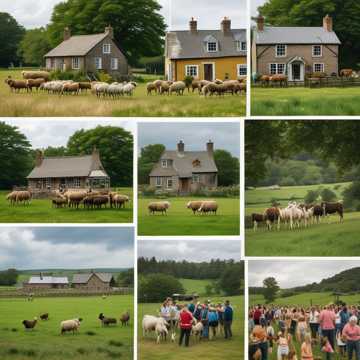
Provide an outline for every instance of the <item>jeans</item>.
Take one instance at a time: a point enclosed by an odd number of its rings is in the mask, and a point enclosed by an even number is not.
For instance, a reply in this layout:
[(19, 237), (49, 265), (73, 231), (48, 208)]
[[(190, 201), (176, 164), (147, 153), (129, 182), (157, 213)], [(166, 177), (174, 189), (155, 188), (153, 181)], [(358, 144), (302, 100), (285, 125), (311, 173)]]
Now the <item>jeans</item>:
[(232, 327), (232, 322), (231, 320), (227, 320), (225, 321), (224, 322), (224, 329), (225, 339), (231, 338), (232, 336), (232, 332), (231, 325)]
[(268, 358), (268, 342), (266, 341), (261, 343), (260, 342), (259, 346), (261, 353), (262, 357), (261, 355), (261, 360), (267, 360)]
[(317, 323), (311, 323), (309, 324), (310, 326), (312, 338), (316, 339), (315, 338), (317, 337), (318, 333), (319, 324)]
[(335, 329), (327, 329), (329, 330), (322, 329), (322, 333), (321, 331), (323, 337), (327, 337), (334, 351), (335, 351)]
[(179, 342), (179, 346), (181, 346), (183, 342), (184, 336), (185, 338), (185, 346), (188, 347), (189, 345), (189, 341), (190, 337), (191, 329), (185, 329), (181, 328), (181, 330)]
[(348, 359), (351, 360), (352, 360), (353, 356), (353, 352), (355, 351), (355, 358), (356, 360), (360, 360), (360, 341), (347, 341), (347, 345)]

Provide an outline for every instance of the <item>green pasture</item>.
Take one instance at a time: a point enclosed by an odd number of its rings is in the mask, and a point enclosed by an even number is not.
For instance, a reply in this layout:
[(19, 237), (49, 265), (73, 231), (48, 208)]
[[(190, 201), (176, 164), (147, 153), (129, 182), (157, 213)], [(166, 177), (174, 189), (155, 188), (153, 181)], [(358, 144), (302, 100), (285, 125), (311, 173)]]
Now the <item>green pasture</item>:
[[(132, 201), (126, 204), (126, 208), (116, 209), (111, 209), (108, 205), (107, 208), (88, 210), (84, 209), (82, 205), (78, 209), (65, 207), (63, 208), (54, 208), (50, 199), (33, 199), (29, 205), (22, 205), (10, 206), (6, 199), (6, 195), (10, 191), (0, 191), (0, 223), (131, 223), (133, 219)], [(132, 188), (119, 188), (118, 191), (123, 194), (127, 195), (132, 199)]]
[(165, 236), (169, 235), (173, 236), (200, 235), (204, 236), (219, 235), (239, 235), (240, 227), (239, 223), (240, 219), (239, 213), (240, 207), (238, 198), (215, 198), (219, 206), (217, 215), (194, 214), (191, 210), (186, 208), (187, 203), (195, 198), (185, 197), (175, 197), (166, 199), (171, 205), (167, 212), (167, 215), (161, 215), (161, 212), (154, 215), (150, 215), (147, 207), (150, 202), (162, 200), (149, 198), (138, 198), (138, 234), (145, 236)]
[[(99, 297), (71, 297), (35, 298), (31, 303), (24, 298), (0, 298), (0, 359), (5, 360), (22, 360), (26, 359), (47, 360), (61, 360), (66, 359), (91, 360), (124, 359), (133, 360), (133, 296), (109, 296), (105, 299)], [(109, 327), (102, 327), (98, 317), (99, 313), (103, 312), (106, 316), (119, 318), (125, 311), (130, 311), (131, 317), (130, 326), (122, 328), (120, 324)], [(82, 317), (83, 321), (77, 334), (67, 333), (60, 336), (60, 322), (72, 318)], [(39, 321), (34, 330), (25, 330), (22, 324), (23, 319), (30, 320), (45, 312), (49, 313), (49, 321)]]
[[(117, 100), (98, 99), (89, 92), (74, 96), (66, 96), (50, 95), (34, 91), (31, 95), (24, 92), (17, 94), (11, 93), (9, 87), (4, 81), (10, 75), (15, 79), (21, 79), (21, 70), (0, 69), (0, 115), (10, 117), (22, 116), (27, 117), (42, 116), (46, 117), (65, 116), (105, 116), (110, 117), (114, 116), (141, 117), (184, 117), (245, 116), (246, 96), (235, 96), (227, 95), (223, 97), (214, 96), (205, 98), (197, 93), (185, 92), (184, 96), (161, 96), (155, 95), (147, 96), (146, 83), (139, 83), (133, 97), (124, 97)], [(155, 77), (146, 76), (146, 81), (155, 81)]]
[(181, 282), (184, 288), (188, 294), (197, 294), (201, 296), (202, 295), (206, 295), (206, 289), (205, 291), (206, 286), (212, 284), (212, 280), (204, 279), (205, 280), (189, 279), (180, 279)]

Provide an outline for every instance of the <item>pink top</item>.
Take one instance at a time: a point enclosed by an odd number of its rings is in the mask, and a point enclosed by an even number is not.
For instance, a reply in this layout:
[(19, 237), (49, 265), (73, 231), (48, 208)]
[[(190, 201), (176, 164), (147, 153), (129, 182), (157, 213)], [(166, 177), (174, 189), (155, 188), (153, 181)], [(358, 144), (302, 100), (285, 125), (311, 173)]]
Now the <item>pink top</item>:
[(360, 326), (356, 325), (354, 325), (354, 326), (349, 323), (347, 323), (343, 329), (343, 335), (345, 335), (346, 339), (350, 341), (356, 341), (360, 340)]
[(322, 351), (328, 353), (333, 353), (334, 351), (329, 341), (322, 347)]
[(321, 328), (324, 330), (330, 330), (335, 329), (335, 314), (333, 311), (329, 310), (322, 310), (320, 314), (320, 320)]

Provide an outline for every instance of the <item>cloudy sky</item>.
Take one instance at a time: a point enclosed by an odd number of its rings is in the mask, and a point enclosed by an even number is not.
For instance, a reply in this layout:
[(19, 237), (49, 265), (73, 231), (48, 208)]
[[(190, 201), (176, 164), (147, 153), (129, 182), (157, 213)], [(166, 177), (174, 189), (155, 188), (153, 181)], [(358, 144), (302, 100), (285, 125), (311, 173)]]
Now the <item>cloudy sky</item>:
[(232, 241), (218, 240), (219, 241), (210, 240), (206, 241), (202, 240), (143, 240), (138, 242), (138, 256), (149, 258), (154, 256), (159, 260), (170, 260), (179, 261), (186, 260), (192, 262), (210, 261), (212, 259), (231, 260), (240, 261), (240, 243), (236, 241)]
[(195, 123), (187, 122), (183, 123), (175, 123), (177, 122), (165, 123), (143, 123), (139, 124), (139, 129), (138, 133), (139, 137), (138, 141), (139, 149), (149, 144), (153, 144), (157, 143), (164, 144), (168, 150), (174, 150), (180, 139), (185, 143), (185, 150), (205, 150), (208, 140), (213, 140), (215, 149), (225, 149), (232, 153), (233, 156), (239, 157), (240, 149), (240, 143), (239, 139), (240, 135), (240, 125), (237, 123), (206, 123), (208, 122)]
[(267, 277), (275, 277), (281, 288), (287, 288), (305, 285), (315, 282), (320, 282), (322, 279), (331, 277), (336, 274), (344, 270), (359, 266), (359, 262), (350, 260), (339, 260), (326, 261), (321, 260), (301, 261), (293, 260), (285, 261), (281, 260), (275, 261), (254, 261), (249, 261), (248, 270), (249, 286), (262, 286), (263, 280)]
[[(182, 29), (186, 28), (190, 17), (193, 16), (197, 18), (199, 22), (199, 28), (219, 28), (220, 21), (225, 16), (231, 17), (234, 27), (244, 27), (246, 24), (246, 0), (212, 0), (158, 0), (162, 8), (161, 13), (166, 20), (166, 23), (173, 29)], [(27, 28), (32, 28), (47, 25), (50, 20), (53, 7), (63, 0), (14, 0), (9, 1), (1, 0), (1, 11), (10, 13), (21, 24)]]
[(134, 255), (134, 236), (133, 229), (129, 227), (118, 227), (114, 228), (96, 227), (82, 228), (66, 227), (21, 227), (17, 228), (13, 227), (0, 227), (0, 270), (9, 268), (26, 269), (57, 268), (69, 268), (73, 269), (90, 268), (124, 268), (133, 267)]
[(82, 129), (89, 129), (94, 128), (99, 125), (106, 126), (110, 125), (113, 126), (118, 126), (123, 128), (130, 132), (134, 133), (135, 125), (134, 121), (128, 121), (117, 119), (107, 119), (99, 121), (95, 119), (90, 119), (68, 118), (64, 119), (48, 118), (39, 119), (35, 118), (28, 118), (24, 119), (5, 119), (5, 122), (10, 125), (18, 127), (21, 133), (25, 135), (32, 145), (33, 148), (44, 148), (48, 146), (52, 146), (54, 147), (66, 145), (69, 137), (76, 131)]
[(251, 0), (251, 16), (256, 16), (258, 14), (257, 9), (260, 6), (267, 2), (269, 0)]

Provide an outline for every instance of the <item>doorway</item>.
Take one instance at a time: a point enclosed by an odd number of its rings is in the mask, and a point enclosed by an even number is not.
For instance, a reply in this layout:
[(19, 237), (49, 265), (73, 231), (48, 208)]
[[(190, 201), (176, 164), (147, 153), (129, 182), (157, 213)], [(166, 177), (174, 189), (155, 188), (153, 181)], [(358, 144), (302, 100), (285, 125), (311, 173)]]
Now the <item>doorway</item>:
[(204, 64), (204, 79), (208, 81), (213, 81), (214, 79), (214, 64), (208, 63), (206, 64)]

